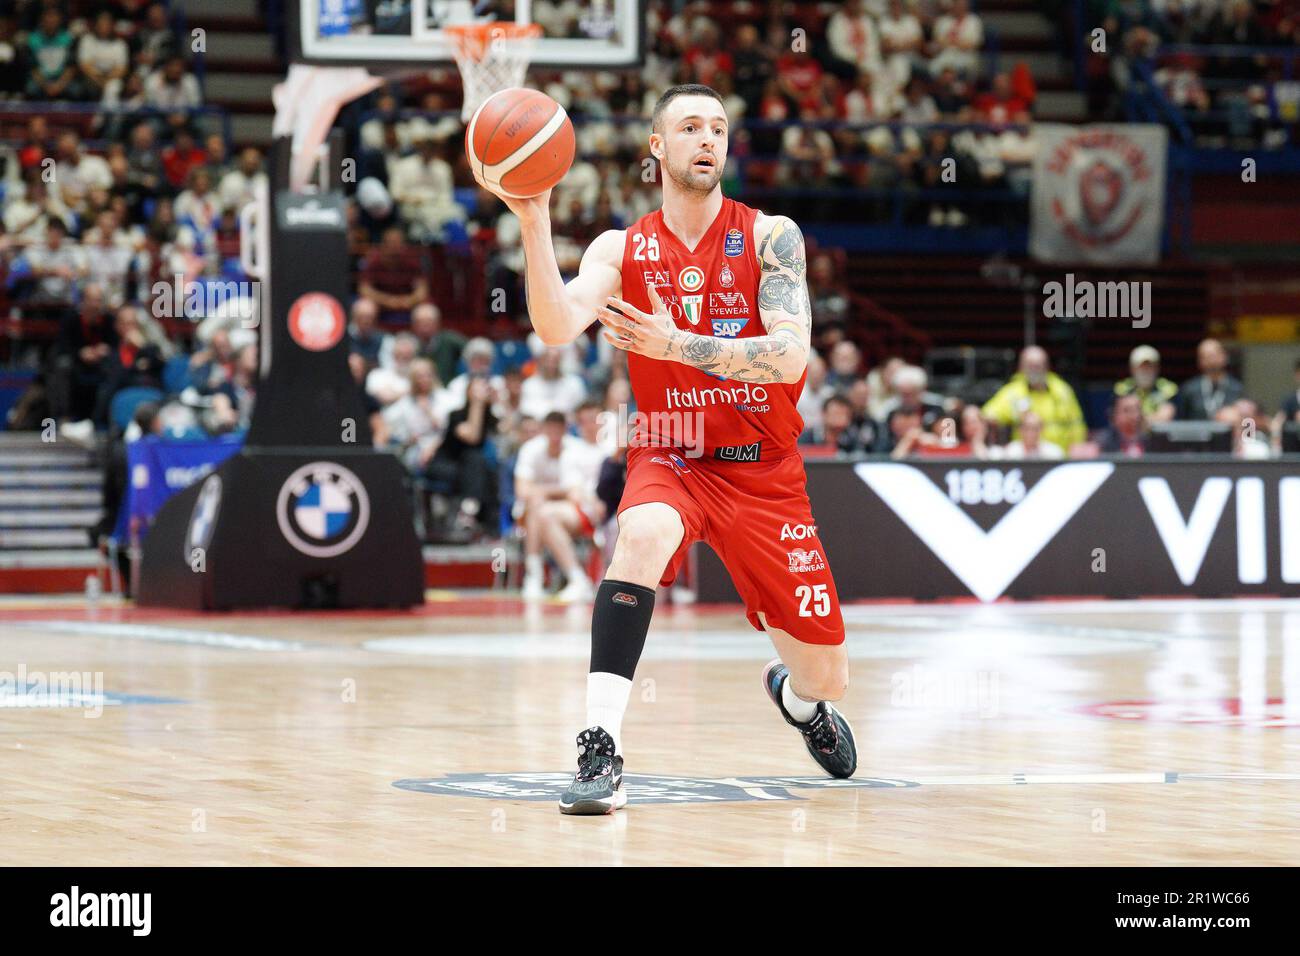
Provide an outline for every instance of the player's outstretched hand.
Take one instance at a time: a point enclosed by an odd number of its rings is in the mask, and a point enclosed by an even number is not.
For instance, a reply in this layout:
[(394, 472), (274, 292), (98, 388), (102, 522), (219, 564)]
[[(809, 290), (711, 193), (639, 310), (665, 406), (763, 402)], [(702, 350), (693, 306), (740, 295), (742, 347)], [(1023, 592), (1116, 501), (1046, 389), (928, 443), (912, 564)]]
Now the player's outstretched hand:
[(613, 347), (658, 359), (673, 359), (676, 346), (683, 334), (675, 326), (666, 306), (652, 285), (646, 285), (653, 311), (648, 314), (618, 297), (608, 297), (606, 305), (597, 311), (597, 319), (605, 326), (604, 337)]
[(548, 189), (536, 196), (525, 198), (508, 197), (493, 189), (481, 180), (475, 172), (474, 177), (476, 182), (483, 188), (497, 196), (522, 222), (535, 221), (548, 217), (552, 190)]

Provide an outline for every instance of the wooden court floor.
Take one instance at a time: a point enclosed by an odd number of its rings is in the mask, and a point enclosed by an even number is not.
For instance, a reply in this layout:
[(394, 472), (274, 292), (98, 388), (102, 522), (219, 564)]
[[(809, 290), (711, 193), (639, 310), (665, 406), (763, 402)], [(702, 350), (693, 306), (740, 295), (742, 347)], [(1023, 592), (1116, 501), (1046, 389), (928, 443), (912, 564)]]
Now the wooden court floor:
[(10, 599), (0, 605), (0, 824), (7, 863), (88, 865), (751, 864), (1290, 864), (1300, 861), (1300, 601), (846, 606), (853, 682), (843, 707), (860, 741), (859, 776), (847, 785), (824, 780), (758, 685), (769, 647), (732, 607), (662, 607), (655, 620), (624, 728), (630, 806), (609, 818), (563, 818), (553, 803), (574, 762), (572, 736), (582, 725), (589, 610), (434, 592), (427, 607), (412, 614), (181, 615), (98, 604)]

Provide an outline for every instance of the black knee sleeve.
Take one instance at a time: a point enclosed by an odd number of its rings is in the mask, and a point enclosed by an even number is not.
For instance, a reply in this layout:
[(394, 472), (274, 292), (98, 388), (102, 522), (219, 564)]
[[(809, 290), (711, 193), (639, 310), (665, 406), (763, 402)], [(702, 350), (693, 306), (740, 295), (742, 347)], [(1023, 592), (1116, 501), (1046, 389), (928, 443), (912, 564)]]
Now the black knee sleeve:
[(654, 590), (630, 583), (606, 579), (600, 583), (594, 602), (590, 667), (590, 673), (612, 673), (631, 681), (642, 652), (653, 612), (656, 594)]

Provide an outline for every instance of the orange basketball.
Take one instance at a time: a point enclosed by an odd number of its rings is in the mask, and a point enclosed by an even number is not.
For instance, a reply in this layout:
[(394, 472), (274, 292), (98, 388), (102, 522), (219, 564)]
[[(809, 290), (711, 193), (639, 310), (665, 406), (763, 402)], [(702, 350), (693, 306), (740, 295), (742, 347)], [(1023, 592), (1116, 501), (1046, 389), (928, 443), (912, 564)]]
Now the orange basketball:
[(474, 112), (466, 131), (466, 153), (475, 176), (493, 191), (515, 198), (527, 198), (535, 196), (556, 185), (570, 169), (575, 156), (575, 138), (572, 123), (561, 105), (542, 92), (521, 88), (509, 88), (493, 94)]

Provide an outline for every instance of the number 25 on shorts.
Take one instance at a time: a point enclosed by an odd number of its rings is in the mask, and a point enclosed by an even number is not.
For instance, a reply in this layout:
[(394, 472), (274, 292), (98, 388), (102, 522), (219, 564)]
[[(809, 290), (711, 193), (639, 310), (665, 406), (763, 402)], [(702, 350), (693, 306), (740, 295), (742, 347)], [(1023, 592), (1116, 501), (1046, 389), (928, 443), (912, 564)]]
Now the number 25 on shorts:
[(830, 610), (830, 602), (827, 587), (824, 583), (814, 585), (801, 585), (797, 587), (795, 593), (800, 602), (799, 616), (804, 617), (824, 617), (828, 615)]

